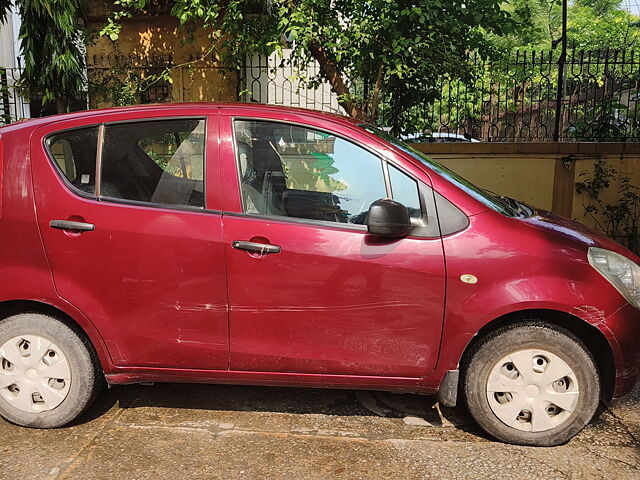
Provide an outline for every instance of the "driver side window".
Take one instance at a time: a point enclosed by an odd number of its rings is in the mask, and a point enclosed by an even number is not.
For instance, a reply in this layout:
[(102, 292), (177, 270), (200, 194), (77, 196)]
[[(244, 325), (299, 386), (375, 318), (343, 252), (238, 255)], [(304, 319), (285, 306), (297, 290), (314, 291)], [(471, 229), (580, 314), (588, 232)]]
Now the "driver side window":
[(325, 132), (295, 125), (274, 122), (237, 120), (234, 124), (238, 159), (240, 170), (244, 213), (283, 216), (365, 225), (368, 208), (374, 201), (387, 196), (381, 159), (351, 142)]

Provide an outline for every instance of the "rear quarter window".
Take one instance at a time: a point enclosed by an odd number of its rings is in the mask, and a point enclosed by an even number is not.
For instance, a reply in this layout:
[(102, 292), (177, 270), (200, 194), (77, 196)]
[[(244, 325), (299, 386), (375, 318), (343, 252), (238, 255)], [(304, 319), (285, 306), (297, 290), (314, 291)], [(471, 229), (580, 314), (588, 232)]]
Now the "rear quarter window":
[(98, 126), (65, 131), (51, 135), (47, 141), (48, 152), (60, 172), (72, 186), (84, 192), (95, 194), (95, 183), (96, 161), (98, 134)]

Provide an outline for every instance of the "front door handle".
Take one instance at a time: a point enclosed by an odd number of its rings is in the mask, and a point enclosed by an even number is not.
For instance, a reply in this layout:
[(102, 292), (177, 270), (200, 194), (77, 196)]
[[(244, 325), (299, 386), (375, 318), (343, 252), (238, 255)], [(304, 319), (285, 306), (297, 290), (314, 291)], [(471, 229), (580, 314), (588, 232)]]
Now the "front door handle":
[(232, 247), (236, 249), (262, 254), (281, 253), (281, 247), (276, 245), (260, 243), (253, 242), (247, 241), (240, 241), (236, 240), (232, 242)]
[(92, 231), (96, 228), (94, 224), (82, 222), (65, 220), (51, 220), (49, 223), (50, 227), (63, 230), (82, 231)]

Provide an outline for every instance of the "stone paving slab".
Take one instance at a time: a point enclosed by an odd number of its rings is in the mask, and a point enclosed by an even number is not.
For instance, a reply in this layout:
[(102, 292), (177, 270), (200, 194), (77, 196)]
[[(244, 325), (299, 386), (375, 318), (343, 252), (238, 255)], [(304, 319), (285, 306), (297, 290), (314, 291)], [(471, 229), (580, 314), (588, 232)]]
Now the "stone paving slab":
[(566, 445), (550, 448), (534, 448), (505, 445), (487, 438), (462, 409), (440, 409), (432, 397), (343, 390), (296, 389), (238, 386), (160, 384), (153, 386), (115, 387), (101, 395), (96, 404), (72, 426), (54, 430), (27, 430), (0, 421), (0, 479), (89, 479), (93, 480), (148, 479), (374, 479), (382, 478), (421, 479), (640, 479), (640, 384), (631, 396), (610, 406), (587, 429)]

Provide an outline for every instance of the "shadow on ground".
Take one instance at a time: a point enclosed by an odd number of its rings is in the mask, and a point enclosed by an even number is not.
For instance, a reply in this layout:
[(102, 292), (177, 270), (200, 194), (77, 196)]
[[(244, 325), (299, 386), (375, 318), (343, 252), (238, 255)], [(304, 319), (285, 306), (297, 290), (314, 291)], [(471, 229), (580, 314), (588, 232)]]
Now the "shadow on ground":
[[(437, 404), (435, 397), (412, 394), (396, 394), (387, 392), (251, 386), (162, 383), (148, 386), (139, 385), (115, 386), (103, 392), (91, 408), (71, 425), (81, 425), (101, 417), (115, 407), (122, 410), (153, 408), (189, 411), (275, 413), (307, 415), (323, 415), (339, 417), (399, 418), (408, 425), (419, 427), (452, 427), (455, 432), (472, 434), (478, 439), (491, 440), (473, 421), (464, 407), (442, 408)], [(637, 419), (640, 408), (640, 383), (630, 395), (600, 410), (599, 415), (580, 436), (590, 442), (612, 437), (612, 432), (616, 433), (618, 443), (629, 443), (629, 435), (637, 449), (640, 444), (640, 424)]]
[(102, 393), (92, 407), (73, 424), (85, 423), (101, 416), (115, 406), (125, 409), (145, 407), (154, 407), (175, 409), (302, 414), (316, 414), (338, 416), (372, 416), (403, 419), (410, 424), (439, 427), (444, 426), (455, 426), (465, 430), (474, 423), (464, 408), (441, 408), (437, 403), (436, 397), (413, 394), (398, 394), (386, 392), (368, 391), (225, 385), (179, 384), (168, 384), (115, 386)]

